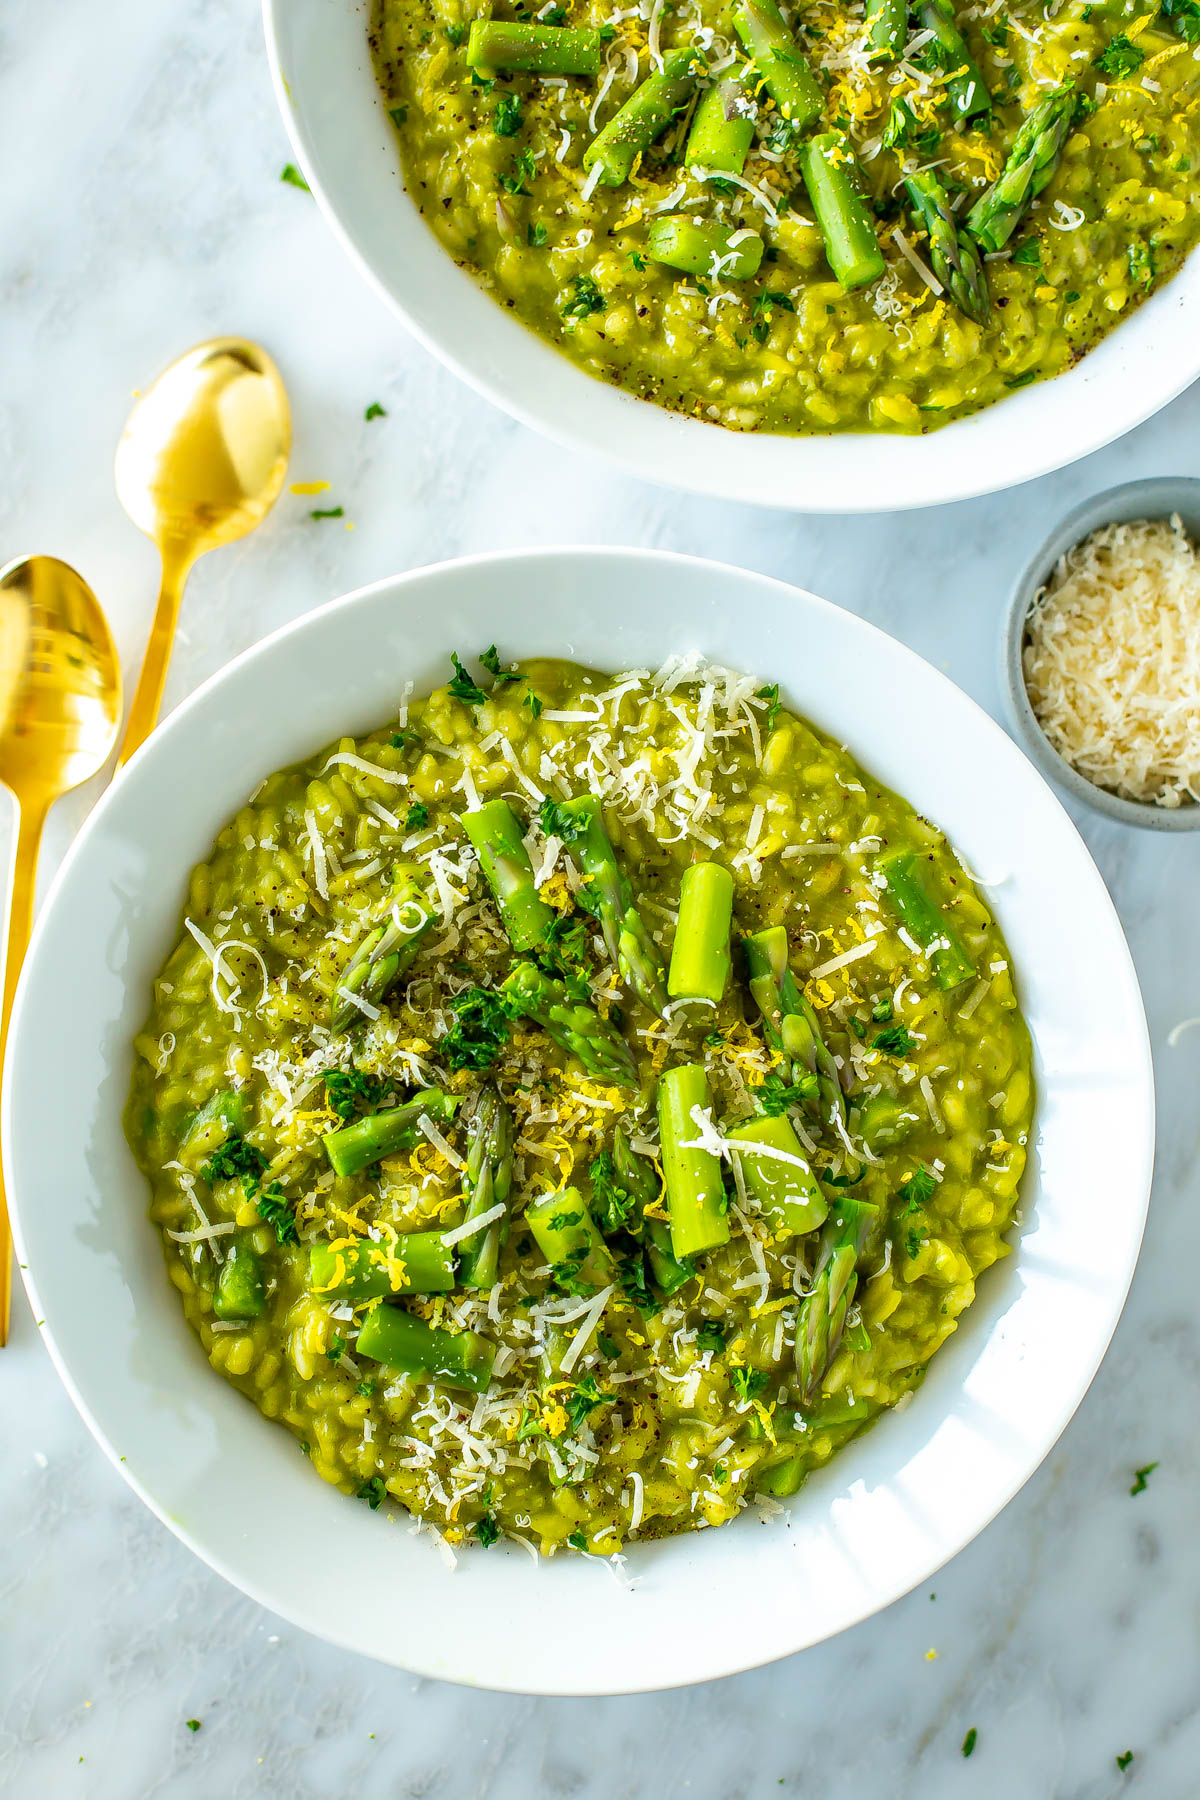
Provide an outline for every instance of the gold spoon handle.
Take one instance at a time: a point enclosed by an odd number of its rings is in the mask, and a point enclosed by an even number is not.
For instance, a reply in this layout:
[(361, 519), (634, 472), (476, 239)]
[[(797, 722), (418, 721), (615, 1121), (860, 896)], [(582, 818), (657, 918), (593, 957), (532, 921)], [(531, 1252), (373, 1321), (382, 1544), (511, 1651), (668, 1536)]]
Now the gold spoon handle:
[(158, 717), (184, 586), (196, 554), (189, 544), (167, 542), (162, 551), (162, 582), (138, 682), (130, 708), (123, 741), (115, 765), (117, 770), (123, 767), (153, 729)]
[[(47, 798), (22, 805), (17, 801), (16, 841), (10, 886), (2, 1004), (0, 1008), (0, 1065), (2, 1069), (13, 1001), (33, 922), (38, 847), (49, 803)], [(0, 1169), (0, 1349), (7, 1343), (10, 1315), (12, 1244), (2, 1173)]]

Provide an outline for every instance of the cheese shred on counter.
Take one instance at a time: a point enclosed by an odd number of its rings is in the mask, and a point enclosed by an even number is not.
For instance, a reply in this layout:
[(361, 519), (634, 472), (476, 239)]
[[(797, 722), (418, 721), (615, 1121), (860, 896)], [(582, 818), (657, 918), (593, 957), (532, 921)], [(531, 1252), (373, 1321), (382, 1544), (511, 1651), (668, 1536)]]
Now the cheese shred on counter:
[(1088, 780), (1123, 797), (1172, 809), (1200, 799), (1200, 560), (1177, 515), (1168, 520), (1145, 520), (1109, 525), (1094, 532), (1059, 561), (1051, 580), (1035, 599), (1027, 625), (1022, 667), (1031, 705), (1051, 745)]

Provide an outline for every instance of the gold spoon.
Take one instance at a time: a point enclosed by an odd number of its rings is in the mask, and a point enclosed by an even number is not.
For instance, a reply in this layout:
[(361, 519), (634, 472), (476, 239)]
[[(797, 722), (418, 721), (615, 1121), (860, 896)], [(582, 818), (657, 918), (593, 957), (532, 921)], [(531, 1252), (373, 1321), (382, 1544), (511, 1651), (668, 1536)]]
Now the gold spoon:
[(172, 364), (133, 409), (118, 447), (115, 472), (118, 497), (130, 517), (159, 547), (163, 568), (160, 594), (117, 765), (121, 768), (146, 737), (157, 720), (184, 584), (197, 556), (246, 535), (262, 521), (282, 490), (290, 449), (290, 411), (286, 391), (273, 361), (253, 343), (236, 337), (202, 343)]
[[(107, 622), (90, 588), (70, 566), (52, 557), (36, 556), (15, 561), (0, 572), (0, 779), (12, 793), (17, 813), (0, 1022), (0, 1066), (3, 1060), (13, 999), (32, 924), (38, 847), (47, 812), (55, 799), (101, 771), (115, 744), (121, 711), (121, 670)], [(11, 1281), (11, 1243), (3, 1185), (0, 1174), (0, 1348), (8, 1339)]]

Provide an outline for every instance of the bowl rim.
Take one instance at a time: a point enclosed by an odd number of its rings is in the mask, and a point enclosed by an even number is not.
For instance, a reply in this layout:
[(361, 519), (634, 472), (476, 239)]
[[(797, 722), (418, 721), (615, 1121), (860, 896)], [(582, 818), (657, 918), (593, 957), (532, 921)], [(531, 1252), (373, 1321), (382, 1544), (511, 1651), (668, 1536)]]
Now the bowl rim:
[[(1054, 1428), (1011, 1462), (1004, 1481), (992, 1481), (985, 1508), (941, 1539), (920, 1566), (879, 1577), (870, 1599), (821, 1630), (781, 1648), (739, 1641), (695, 1670), (580, 1685), (565, 1669), (532, 1687), (527, 1680), (485, 1678), (369, 1647), (327, 1616), (314, 1616), (313, 1603), (292, 1586), (284, 1596), (209, 1543), (141, 1479), (135, 1460), (127, 1461), (94, 1404), (96, 1376), (65, 1353), (27, 1248), (26, 1208), (35, 1206), (22, 1133), (29, 1129), (22, 1105), (34, 1081), (20, 1055), (40, 1024), (30, 995), (42, 979), (43, 944), (52, 942), (58, 905), (130, 782), (189, 729), (193, 715), (206, 715), (217, 693), (251, 671), (261, 678), (278, 651), (355, 607), (368, 607), (473, 568), (493, 573), (498, 563), (536, 570), (557, 560), (597, 562), (615, 571), (637, 562), (655, 571), (700, 572), (829, 617), (853, 644), (882, 640), (902, 669), (918, 669), (939, 693), (952, 695), (999, 754), (1020, 759), (1020, 753), (993, 719), (940, 671), (879, 628), (808, 592), (751, 571), (679, 553), (598, 545), (481, 553), (413, 570), (372, 583), (284, 624), (217, 671), (189, 696), (132, 759), (124, 776), (104, 795), (64, 859), (40, 916), (16, 1003), (3, 1098), (3, 1143), (6, 1166), (12, 1171), (13, 1220), (19, 1263), (48, 1348), (76, 1407), (114, 1466), (158, 1517), (211, 1567), (264, 1606), (320, 1637), (419, 1673), (508, 1691), (590, 1695), (659, 1689), (739, 1672), (808, 1646), (869, 1617), (924, 1581), (977, 1535), (1028, 1480), (1056, 1442), (1088, 1390), (1118, 1322), (1136, 1265), (1149, 1197), (1154, 1138), (1154, 1092), (1148, 1033), (1132, 959), (1111, 900), (1072, 822), (1034, 769), (1024, 767), (1052, 811), (1056, 833), (1079, 864), (1112, 942), (1112, 991), (1121, 995), (1132, 1026), (1129, 1048), (1140, 1112), (1129, 1150), (1137, 1171), (1131, 1187), (1136, 1199), (1124, 1216), (1125, 1241), (1120, 1268), (1107, 1278), (1103, 1319), (1064, 1392), (1057, 1394)], [(798, 1533), (775, 1540), (782, 1570)], [(206, 1400), (227, 1388), (202, 1369)], [(730, 1540), (722, 1533), (690, 1534), (692, 1551), (696, 1540)], [(894, 1412), (870, 1435), (878, 1440)], [(637, 1631), (637, 1620), (630, 1616), (625, 1629)], [(806, 1492), (829, 1474), (822, 1470)], [(342, 698), (347, 716), (355, 704)]]
[[(1159, 410), (1200, 375), (1200, 338), (1186, 323), (1200, 293), (1200, 257), (1195, 257), (1075, 365), (928, 435), (861, 432), (807, 436), (733, 431), (656, 406), (585, 372), (498, 305), (443, 249), (404, 189), (382, 98), (371, 73), (375, 130), (355, 119), (356, 152), (339, 174), (332, 147), (348, 127), (329, 102), (329, 83), (340, 79), (332, 59), (319, 60), (320, 95), (307, 95), (292, 50), (315, 31), (343, 32), (351, 63), (350, 33), (358, 34), (364, 59), (371, 0), (331, 9), (330, 0), (261, 0), (272, 85), (295, 155), (327, 224), (361, 275), (432, 355), (492, 403), (542, 436), (656, 483), (755, 506), (829, 514), (898, 511), (968, 499), (1030, 481), (1105, 446)], [(396, 195), (383, 233), (374, 218), (354, 217), (359, 189), (382, 169)], [(403, 277), (393, 280), (382, 266), (403, 239)]]
[(1192, 500), (1195, 523), (1189, 534), (1200, 542), (1200, 479), (1188, 476), (1157, 476), (1140, 478), (1100, 491), (1073, 507), (1045, 537), (1024, 565), (1013, 586), (1003, 617), (1000, 644), (1001, 682), (1010, 718), (1022, 745), (1044, 776), (1078, 801), (1111, 820), (1141, 829), (1163, 832), (1185, 832), (1200, 829), (1200, 803), (1168, 809), (1115, 794), (1090, 781), (1052, 745), (1033, 710), (1024, 677), (1023, 656), (1027, 621), (1037, 594), (1046, 583), (1060, 557), (1094, 531), (1110, 523), (1126, 523), (1138, 518), (1165, 519), (1181, 509), (1171, 499), (1182, 491)]

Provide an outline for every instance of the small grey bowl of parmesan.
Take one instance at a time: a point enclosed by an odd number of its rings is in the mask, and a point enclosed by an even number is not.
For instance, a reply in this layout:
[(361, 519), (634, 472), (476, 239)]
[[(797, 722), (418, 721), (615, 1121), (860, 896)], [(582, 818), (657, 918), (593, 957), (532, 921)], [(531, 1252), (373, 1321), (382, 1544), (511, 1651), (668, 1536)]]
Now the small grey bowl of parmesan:
[(1003, 675), (1014, 732), (1040, 771), (1064, 792), (1120, 822), (1164, 831), (1200, 829), (1200, 479), (1160, 478), (1136, 481), (1099, 494), (1074, 510), (1038, 549), (1015, 584), (1003, 642)]

